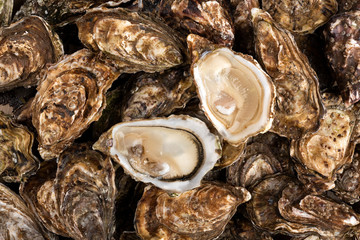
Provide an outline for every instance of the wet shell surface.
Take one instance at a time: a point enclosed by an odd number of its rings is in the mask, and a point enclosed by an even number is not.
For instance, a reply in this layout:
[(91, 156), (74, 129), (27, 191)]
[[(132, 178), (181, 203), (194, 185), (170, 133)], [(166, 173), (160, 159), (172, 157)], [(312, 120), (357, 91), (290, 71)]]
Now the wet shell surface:
[(221, 153), (220, 144), (217, 137), (211, 133), (204, 123), (198, 119), (183, 115), (176, 116), (174, 115), (167, 118), (160, 118), (148, 120), (126, 122), (117, 124), (101, 136), (97, 142), (93, 145), (93, 148), (109, 155), (124, 168), (124, 170), (136, 180), (147, 183), (151, 183), (160, 188), (165, 190), (177, 192), (183, 192), (199, 186), (204, 175), (213, 168)]

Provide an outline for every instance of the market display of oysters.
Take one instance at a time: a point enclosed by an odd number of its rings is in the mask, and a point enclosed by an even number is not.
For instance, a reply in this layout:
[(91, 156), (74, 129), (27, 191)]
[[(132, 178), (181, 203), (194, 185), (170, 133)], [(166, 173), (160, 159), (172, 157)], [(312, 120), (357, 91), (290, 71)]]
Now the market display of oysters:
[(349, 0), (262, 0), (88, 0), (82, 1), (2, 0), (0, 7), (0, 240), (55, 239), (129, 240), (216, 239), (238, 240), (261, 239), (360, 239), (360, 144), (360, 2)]

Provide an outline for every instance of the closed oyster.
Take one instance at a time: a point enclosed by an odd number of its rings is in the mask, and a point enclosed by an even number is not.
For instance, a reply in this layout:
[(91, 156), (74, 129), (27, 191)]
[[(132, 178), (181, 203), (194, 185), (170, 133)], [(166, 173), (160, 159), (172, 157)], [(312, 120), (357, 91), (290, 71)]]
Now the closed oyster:
[(60, 40), (56, 33), (52, 31), (50, 27), (42, 18), (35, 16), (31, 16), (22, 19), (12, 24), (8, 27), (3, 28), (0, 34), (0, 91), (8, 90), (20, 86), (27, 86), (36, 85), (38, 81), (40, 71), (45, 68), (47, 64), (56, 62), (63, 54), (63, 48)]
[(322, 97), (326, 112), (320, 122), (319, 129), (315, 132), (309, 132), (303, 135), (301, 139), (292, 142), (291, 153), (292, 157), (298, 160), (301, 165), (297, 167), (299, 178), (308, 183), (324, 185), (324, 190), (328, 190), (334, 187), (334, 182), (336, 178), (335, 174), (342, 170), (343, 166), (351, 161), (355, 146), (356, 141), (352, 139), (352, 135), (356, 122), (356, 110), (353, 108), (345, 108), (344, 104), (341, 99), (335, 95), (328, 93), (324, 93)]
[(297, 47), (292, 35), (278, 26), (267, 12), (254, 8), (252, 11), (253, 22), (256, 39), (256, 50), (266, 70), (272, 78), (276, 89), (276, 93), (275, 116), (271, 131), (273, 131), (283, 136), (290, 138), (299, 138), (303, 132), (314, 130), (318, 127), (319, 122), (323, 109), (319, 93), (319, 85), (317, 76), (315, 72), (311, 67), (306, 57)]
[(33, 133), (29, 131), (26, 127), (13, 123), (12, 119), (8, 116), (4, 114), (0, 111), (0, 140), (1, 144), (0, 157), (0, 178), (7, 182), (18, 182), (23, 180), (35, 173), (39, 166), (39, 162), (37, 158), (32, 154), (32, 147), (34, 139)]
[(159, 3), (158, 10), (158, 14), (172, 27), (179, 30), (186, 29), (186, 34), (191, 33), (205, 37), (218, 44), (228, 47), (232, 47), (234, 40), (234, 29), (231, 16), (228, 12), (228, 8), (225, 5), (225, 1), (219, 0), (163, 0)]
[(333, 17), (324, 31), (325, 38), (327, 43), (326, 46), (326, 54), (331, 66), (334, 71), (337, 83), (346, 105), (349, 106), (359, 101), (360, 97), (360, 42), (359, 38), (360, 30), (360, 7), (359, 9), (339, 14)]
[(135, 221), (135, 225), (137, 232), (143, 240), (150, 239), (184, 239), (188, 240), (193, 239), (203, 240), (214, 239), (222, 233), (226, 225), (235, 212), (238, 205), (247, 201), (251, 198), (249, 193), (245, 188), (237, 187), (225, 186), (213, 183), (204, 183), (199, 187), (176, 196), (172, 196), (164, 191), (152, 186), (146, 188), (142, 198), (139, 202), (136, 212)]
[(73, 145), (61, 154), (58, 160), (58, 164), (55, 176), (54, 168), (56, 167), (54, 162), (45, 162), (37, 175), (32, 176), (28, 182), (22, 184), (20, 191), (23, 197), (36, 213), (44, 225), (47, 229), (65, 237), (70, 237), (74, 239), (102, 239), (104, 240), (111, 239), (114, 229), (113, 220), (115, 196), (115, 173), (110, 158), (105, 158), (97, 152), (89, 149), (86, 145)]
[(183, 192), (199, 186), (201, 180), (205, 174), (213, 168), (216, 162), (220, 157), (221, 151), (217, 137), (211, 133), (204, 123), (198, 119), (183, 115), (177, 116), (174, 115), (167, 118), (160, 118), (148, 120), (136, 121), (120, 123), (115, 125), (100, 137), (98, 141), (93, 145), (93, 148), (109, 155), (124, 168), (125, 172), (132, 176), (135, 180), (153, 184), (158, 187), (168, 191)]
[(79, 136), (84, 132), (91, 122), (96, 121), (100, 116), (102, 111), (105, 106), (105, 93), (120, 73), (102, 62), (92, 53), (89, 50), (83, 49), (71, 55), (67, 56), (61, 61), (49, 68), (47, 73), (40, 85), (31, 106), (32, 112), (32, 122), (38, 133), (39, 147), (39, 151), (43, 159), (50, 159), (56, 157)]
[(96, 8), (89, 11), (76, 22), (79, 30), (79, 37), (84, 45), (96, 52), (101, 51), (106, 56), (111, 59), (111, 63), (120, 68), (126, 63), (136, 69), (147, 72), (158, 72), (178, 65), (183, 62), (182, 49), (182, 45), (175, 35), (172, 29), (160, 22), (156, 22), (148, 17), (139, 13), (130, 11), (122, 8), (111, 9), (101, 8)]
[(7, 187), (0, 183), (0, 239), (7, 240), (30, 240), (28, 239), (37, 240), (42, 240), (49, 239), (43, 232), (39, 223), (36, 218), (32, 213), (30, 209), (26, 206), (22, 199), (13, 192)]
[(318, 27), (326, 23), (332, 15), (336, 13), (338, 9), (338, 4), (336, 0), (300, 0), (302, 1), (294, 0), (262, 0), (262, 8), (269, 13), (276, 22), (280, 24), (283, 28), (296, 33), (303, 34), (311, 33), (315, 31)]
[(241, 145), (247, 138), (262, 132), (266, 132), (271, 126), (273, 116), (272, 112), (275, 95), (275, 89), (269, 76), (265, 73), (257, 62), (251, 56), (233, 52), (229, 48), (225, 48), (213, 45), (205, 39), (195, 35), (189, 35), (187, 38), (188, 44), (193, 57), (192, 71), (203, 110), (218, 132), (223, 136), (225, 140), (234, 145)]

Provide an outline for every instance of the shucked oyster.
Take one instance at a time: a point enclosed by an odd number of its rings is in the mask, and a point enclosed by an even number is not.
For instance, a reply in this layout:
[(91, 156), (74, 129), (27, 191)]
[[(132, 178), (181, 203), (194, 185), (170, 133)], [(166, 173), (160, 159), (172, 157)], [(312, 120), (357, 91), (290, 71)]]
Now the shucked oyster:
[(32, 209), (37, 215), (47, 229), (57, 234), (79, 240), (92, 239), (103, 240), (107, 240), (111, 239), (114, 229), (113, 216), (115, 197), (115, 172), (109, 157), (105, 158), (99, 153), (90, 149), (85, 145), (74, 145), (64, 151), (58, 159), (58, 165), (56, 169), (56, 162), (50, 161), (43, 163), (38, 173), (30, 178), (27, 182), (22, 184), (20, 190), (21, 195)]
[(101, 136), (97, 142), (93, 145), (93, 148), (109, 155), (124, 168), (124, 170), (136, 180), (147, 183), (149, 182), (162, 189), (177, 192), (183, 192), (194, 188), (200, 185), (200, 182), (204, 175), (213, 168), (216, 162), (220, 157), (221, 151), (217, 137), (211, 133), (204, 123), (198, 119), (183, 115), (177, 116), (174, 115), (167, 118), (160, 118), (148, 120), (126, 122), (117, 124)]
[(112, 9), (100, 8), (96, 8), (89, 11), (76, 22), (79, 30), (79, 37), (83, 44), (94, 51), (101, 51), (106, 56), (110, 58), (112, 63), (121, 68), (124, 62), (139, 70), (147, 72), (155, 72), (164, 70), (183, 63), (182, 49), (182, 45), (174, 34), (172, 29), (160, 22), (155, 22), (147, 16), (121, 8)]
[(28, 86), (35, 85), (39, 79), (38, 78), (39, 72), (48, 64), (56, 62), (63, 54), (63, 48), (60, 40), (56, 33), (52, 31), (50, 27), (42, 18), (35, 16), (31, 16), (22, 19), (1, 30), (0, 37), (0, 91), (6, 90), (20, 86)]
[(11, 118), (0, 112), (0, 143), (1, 141), (0, 150), (0, 179), (9, 182), (17, 182), (23, 180), (34, 173), (39, 168), (39, 162), (36, 157), (32, 153), (32, 148), (34, 137), (32, 133), (25, 127), (20, 125), (14, 124)]
[(91, 122), (96, 121), (100, 116), (102, 111), (105, 106), (105, 93), (114, 81), (120, 75), (114, 69), (98, 60), (97, 56), (90, 52), (89, 50), (83, 49), (71, 55), (67, 56), (61, 61), (49, 68), (47, 73), (40, 86), (31, 106), (32, 110), (32, 120), (34, 127), (38, 130), (39, 147), (39, 151), (43, 159), (50, 159), (57, 156), (78, 137), (84, 132)]
[(241, 187), (234, 187), (226, 185), (225, 186), (217, 184), (203, 183), (200, 187), (175, 196), (170, 196), (167, 192), (152, 186), (147, 187), (137, 207), (135, 219), (135, 225), (137, 232), (143, 240), (158, 239), (180, 239), (189, 240), (193, 239), (202, 240), (207, 240), (214, 239), (222, 233), (226, 225), (235, 212), (238, 205), (247, 201), (251, 198), (249, 192), (245, 189)]
[(255, 34), (256, 47), (257, 53), (263, 64), (267, 72), (272, 77), (276, 90), (275, 118), (272, 127), (272, 131), (289, 138), (299, 138), (303, 132), (310, 130), (314, 130), (318, 127), (319, 121), (323, 111), (323, 107), (320, 99), (318, 78), (315, 72), (311, 67), (306, 57), (298, 48), (292, 35), (278, 26), (267, 12), (253, 7), (252, 12), (252, 17)]
[(245, 141), (249, 137), (268, 130), (271, 126), (273, 116), (272, 112), (275, 95), (275, 89), (269, 76), (264, 72), (260, 66), (251, 56), (233, 52), (227, 48), (222, 48), (212, 44), (205, 39), (192, 34), (187, 37), (188, 45), (193, 57), (192, 71), (203, 110), (218, 132), (223, 136), (225, 140), (234, 145), (238, 145)]

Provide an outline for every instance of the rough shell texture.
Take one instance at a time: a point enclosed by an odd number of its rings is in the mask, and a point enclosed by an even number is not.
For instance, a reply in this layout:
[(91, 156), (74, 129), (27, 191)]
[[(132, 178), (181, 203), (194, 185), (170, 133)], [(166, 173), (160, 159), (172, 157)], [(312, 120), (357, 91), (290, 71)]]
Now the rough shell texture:
[(185, 34), (191, 33), (203, 36), (216, 43), (228, 47), (232, 47), (234, 40), (234, 29), (231, 17), (225, 4), (225, 1), (219, 0), (162, 0), (158, 7), (157, 13), (167, 22), (167, 24), (181, 31), (184, 29), (186, 30)]
[(302, 34), (311, 33), (315, 31), (318, 27), (326, 23), (332, 15), (336, 13), (338, 9), (338, 4), (336, 0), (303, 0), (299, 1), (293, 0), (262, 0), (262, 8), (270, 14), (274, 20), (280, 24), (284, 28), (288, 30), (293, 32)]
[(113, 69), (103, 63), (93, 54), (88, 50), (84, 49), (66, 57), (56, 64), (50, 67), (40, 86), (31, 106), (32, 110), (32, 122), (38, 133), (39, 149), (42, 158), (46, 159), (50, 159), (57, 156), (78, 137), (84, 132), (91, 122), (96, 121), (100, 116), (102, 111), (105, 106), (105, 93), (114, 81), (120, 74)]
[(99, 239), (106, 240), (111, 239), (113, 232), (113, 220), (115, 196), (115, 171), (109, 158), (105, 158), (99, 153), (88, 149), (87, 145), (74, 145), (61, 154), (58, 161), (56, 176), (54, 170), (56, 166), (54, 162), (45, 162), (37, 174), (30, 178), (28, 182), (22, 184), (20, 191), (22, 196), (37, 214), (46, 228), (58, 234), (76, 239)]
[(114, 65), (121, 68), (125, 62), (136, 69), (148, 72), (155, 72), (164, 70), (178, 65), (183, 62), (182, 43), (176, 38), (172, 29), (165, 25), (137, 12), (132, 12), (126, 9), (120, 8), (112, 9), (100, 8), (96, 8), (89, 11), (76, 22), (79, 30), (79, 37), (83, 44), (94, 51), (102, 51), (105, 56), (109, 57)]
[(276, 88), (276, 93), (275, 116), (272, 127), (272, 131), (289, 138), (299, 138), (303, 132), (317, 129), (323, 108), (319, 93), (319, 85), (316, 73), (311, 67), (306, 57), (298, 48), (291, 34), (277, 25), (268, 13), (259, 9), (253, 9), (252, 13), (255, 36), (257, 53), (267, 72), (271, 76)]
[(348, 106), (353, 104), (360, 100), (360, 42), (359, 38), (360, 30), (360, 9), (342, 13), (335, 16), (331, 19), (324, 31), (325, 38), (327, 43), (326, 50), (327, 57), (335, 74), (337, 83), (341, 92), (346, 105)]
[(22, 199), (13, 192), (7, 187), (0, 183), (0, 239), (9, 240), (15, 239), (18, 240), (43, 240), (48, 239), (43, 233), (40, 225), (36, 218), (32, 213), (30, 209), (26, 206)]
[[(357, 120), (356, 117), (356, 108), (345, 108), (343, 101), (335, 95), (328, 93), (324, 93), (322, 97), (326, 112), (320, 122), (319, 129), (315, 132), (309, 132), (305, 134), (298, 140), (292, 142), (291, 155), (300, 162), (306, 170), (298, 172), (300, 179), (306, 180), (304, 182), (320, 182), (329, 188), (334, 188), (335, 174), (342, 170), (343, 166), (351, 161), (356, 142), (352, 139), (353, 131)], [(315, 174), (319, 180), (313, 179)], [(299, 165), (297, 169), (301, 168)], [(305, 179), (309, 177), (308, 181)]]
[(12, 12), (13, 10), (14, 0), (2, 0), (0, 3), (0, 25), (3, 26), (8, 26), (11, 20)]
[(52, 31), (50, 27), (42, 18), (35, 16), (31, 16), (22, 19), (1, 30), (0, 37), (0, 91), (8, 90), (20, 86), (30, 86), (38, 83), (40, 71), (46, 67), (46, 65), (57, 61), (63, 54), (63, 48), (60, 40), (56, 33)]
[(214, 239), (222, 233), (227, 223), (235, 212), (238, 205), (250, 199), (250, 194), (246, 189), (239, 187), (224, 186), (213, 183), (203, 183), (200, 187), (176, 196), (171, 196), (164, 191), (150, 186), (146, 188), (142, 198), (139, 202), (136, 212), (135, 222), (137, 233), (144, 239), (196, 239), (203, 240)]

